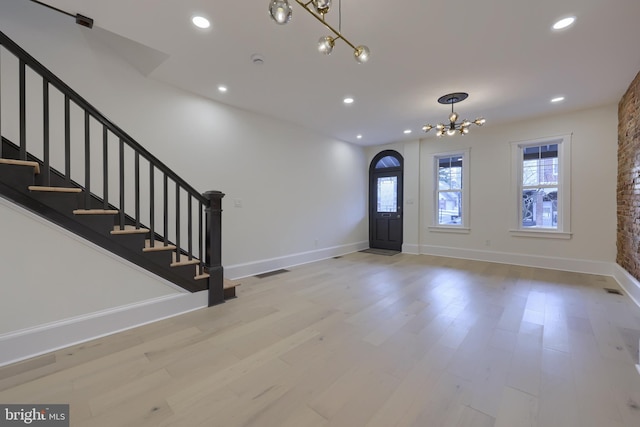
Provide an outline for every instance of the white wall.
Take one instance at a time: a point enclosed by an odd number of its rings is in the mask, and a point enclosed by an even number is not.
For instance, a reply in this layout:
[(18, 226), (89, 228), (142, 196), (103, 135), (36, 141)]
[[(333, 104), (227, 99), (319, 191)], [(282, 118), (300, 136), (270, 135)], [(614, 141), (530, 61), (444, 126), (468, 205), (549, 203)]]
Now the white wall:
[(91, 31), (69, 23), (68, 19), (58, 25), (55, 18), (44, 21), (31, 20), (21, 8), (0, 5), (0, 28), (8, 35), (199, 191), (219, 190), (227, 194), (223, 201), (223, 264), (229, 278), (261, 272), (267, 269), (305, 262), (358, 249), (367, 243), (366, 203), (366, 161), (361, 147), (312, 133), (308, 130), (227, 106), (181, 91), (145, 77), (92, 35)]
[[(405, 168), (405, 192), (405, 205), (419, 184), (419, 222), (405, 221), (405, 243), (412, 242), (413, 235), (420, 234), (420, 253), (425, 253), (547, 266), (556, 268), (579, 269), (596, 272), (604, 270), (588, 266), (603, 266), (599, 263), (615, 263), (617, 146), (617, 105), (611, 105), (505, 125), (492, 126), (490, 121), (484, 128), (473, 127), (468, 135), (438, 138), (432, 137), (422, 139), (419, 147), (420, 169)], [(535, 139), (572, 133), (571, 170), (571, 228), (572, 236), (570, 240), (515, 237), (508, 232), (514, 205), (518, 201), (511, 199), (511, 184), (510, 142)], [(470, 175), (470, 232), (466, 234), (443, 233), (431, 230), (433, 206), (433, 154), (470, 148), (470, 158), (466, 170)], [(369, 148), (366, 155), (369, 160), (383, 149), (395, 149), (404, 154), (412, 146), (411, 142)], [(405, 154), (405, 162), (413, 160)]]

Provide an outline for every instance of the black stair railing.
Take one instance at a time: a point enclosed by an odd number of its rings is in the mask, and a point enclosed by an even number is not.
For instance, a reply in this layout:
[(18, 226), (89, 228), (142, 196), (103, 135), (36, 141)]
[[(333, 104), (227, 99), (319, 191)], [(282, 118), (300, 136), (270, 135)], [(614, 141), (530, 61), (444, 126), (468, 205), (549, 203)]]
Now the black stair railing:
[[(112, 122), (66, 84), (4, 34), (0, 33), (0, 83), (0, 108), (4, 98), (17, 98), (18, 111), (8, 111), (11, 100), (5, 101), (4, 109), (0, 109), (0, 129), (3, 135), (8, 122), (19, 122), (18, 128), (12, 130), (19, 145), (19, 160), (27, 160), (28, 153), (40, 159), (43, 185), (49, 186), (54, 154), (57, 158), (56, 169), (62, 171), (66, 182), (84, 187), (84, 209), (91, 209), (94, 197), (102, 200), (102, 209), (118, 209), (117, 226), (122, 230), (128, 226), (140, 229), (143, 223), (148, 224), (150, 246), (172, 244), (176, 246), (175, 262), (199, 260), (194, 266), (194, 276), (208, 274), (209, 306), (223, 301), (223, 268), (221, 264), (221, 200), (225, 195), (218, 191), (199, 192)], [(56, 138), (64, 140), (57, 152), (53, 146)], [(35, 129), (42, 130), (40, 137), (36, 136)], [(161, 240), (156, 243), (156, 236), (161, 236)]]

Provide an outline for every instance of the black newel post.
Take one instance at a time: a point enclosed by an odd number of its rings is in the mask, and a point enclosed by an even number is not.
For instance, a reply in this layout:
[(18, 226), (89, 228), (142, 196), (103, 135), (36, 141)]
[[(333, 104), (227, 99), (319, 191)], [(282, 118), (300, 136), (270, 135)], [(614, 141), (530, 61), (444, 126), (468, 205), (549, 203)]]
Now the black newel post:
[(206, 216), (205, 268), (210, 276), (208, 280), (209, 284), (208, 305), (211, 306), (224, 302), (223, 277), (223, 268), (221, 264), (221, 216), (222, 208), (221, 203), (224, 193), (217, 191), (208, 191), (202, 195), (209, 201), (209, 206), (205, 208)]

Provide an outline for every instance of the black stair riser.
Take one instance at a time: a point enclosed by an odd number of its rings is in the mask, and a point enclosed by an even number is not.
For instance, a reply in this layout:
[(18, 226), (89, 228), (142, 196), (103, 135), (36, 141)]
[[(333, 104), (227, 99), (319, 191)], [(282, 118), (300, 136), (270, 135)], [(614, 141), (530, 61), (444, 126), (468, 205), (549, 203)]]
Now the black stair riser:
[(33, 168), (18, 165), (0, 164), (0, 180), (9, 185), (19, 188), (26, 188), (31, 185), (34, 185)]
[(170, 268), (175, 271), (176, 274), (186, 279), (192, 279), (195, 277), (196, 273), (197, 264), (193, 265), (180, 266), (172, 267)]
[(142, 252), (142, 255), (148, 259), (149, 261), (166, 268), (172, 261), (172, 252), (168, 251), (156, 251), (154, 252)]
[(34, 199), (58, 211), (63, 214), (73, 215), (70, 207), (77, 206), (79, 197), (81, 197), (81, 194), (75, 193), (58, 193), (34, 191), (29, 191), (29, 195)]
[(145, 244), (145, 240), (147, 239), (148, 232), (147, 234), (114, 234), (111, 236), (113, 240), (119, 244), (128, 248), (132, 250), (141, 251)]
[(79, 223), (87, 227), (88, 227), (102, 235), (109, 236), (114, 227), (114, 215), (74, 215), (74, 220)]

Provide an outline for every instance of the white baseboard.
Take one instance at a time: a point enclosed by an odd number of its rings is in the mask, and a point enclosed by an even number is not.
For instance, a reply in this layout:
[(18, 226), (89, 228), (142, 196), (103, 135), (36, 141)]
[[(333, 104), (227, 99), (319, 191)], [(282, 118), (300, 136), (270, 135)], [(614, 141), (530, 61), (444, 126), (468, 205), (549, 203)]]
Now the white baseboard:
[(350, 244), (326, 248), (274, 258), (247, 263), (228, 266), (224, 266), (224, 276), (233, 280), (281, 269), (295, 266), (339, 256), (369, 248), (369, 241), (363, 241)]
[(195, 293), (187, 293), (164, 296), (150, 300), (54, 322), (0, 335), (0, 366), (6, 365), (70, 346), (167, 318), (208, 306), (208, 290)]
[(420, 245), (418, 244), (409, 244), (403, 243), (402, 248), (402, 253), (405, 253), (415, 255), (419, 255), (420, 253)]
[(421, 245), (420, 253), (423, 254), (498, 263), (550, 269), (603, 275), (614, 276), (615, 263), (598, 261), (539, 256), (535, 255), (511, 253), (497, 252), (480, 250)]
[(613, 276), (633, 301), (640, 307), (640, 282), (637, 280), (623, 268), (615, 262), (614, 266), (615, 268)]
[(612, 276), (625, 291), (636, 305), (640, 308), (640, 282), (615, 262), (610, 262), (539, 256), (523, 254), (497, 252), (423, 245), (420, 250), (421, 254), (482, 261), (541, 268), (601, 275)]

